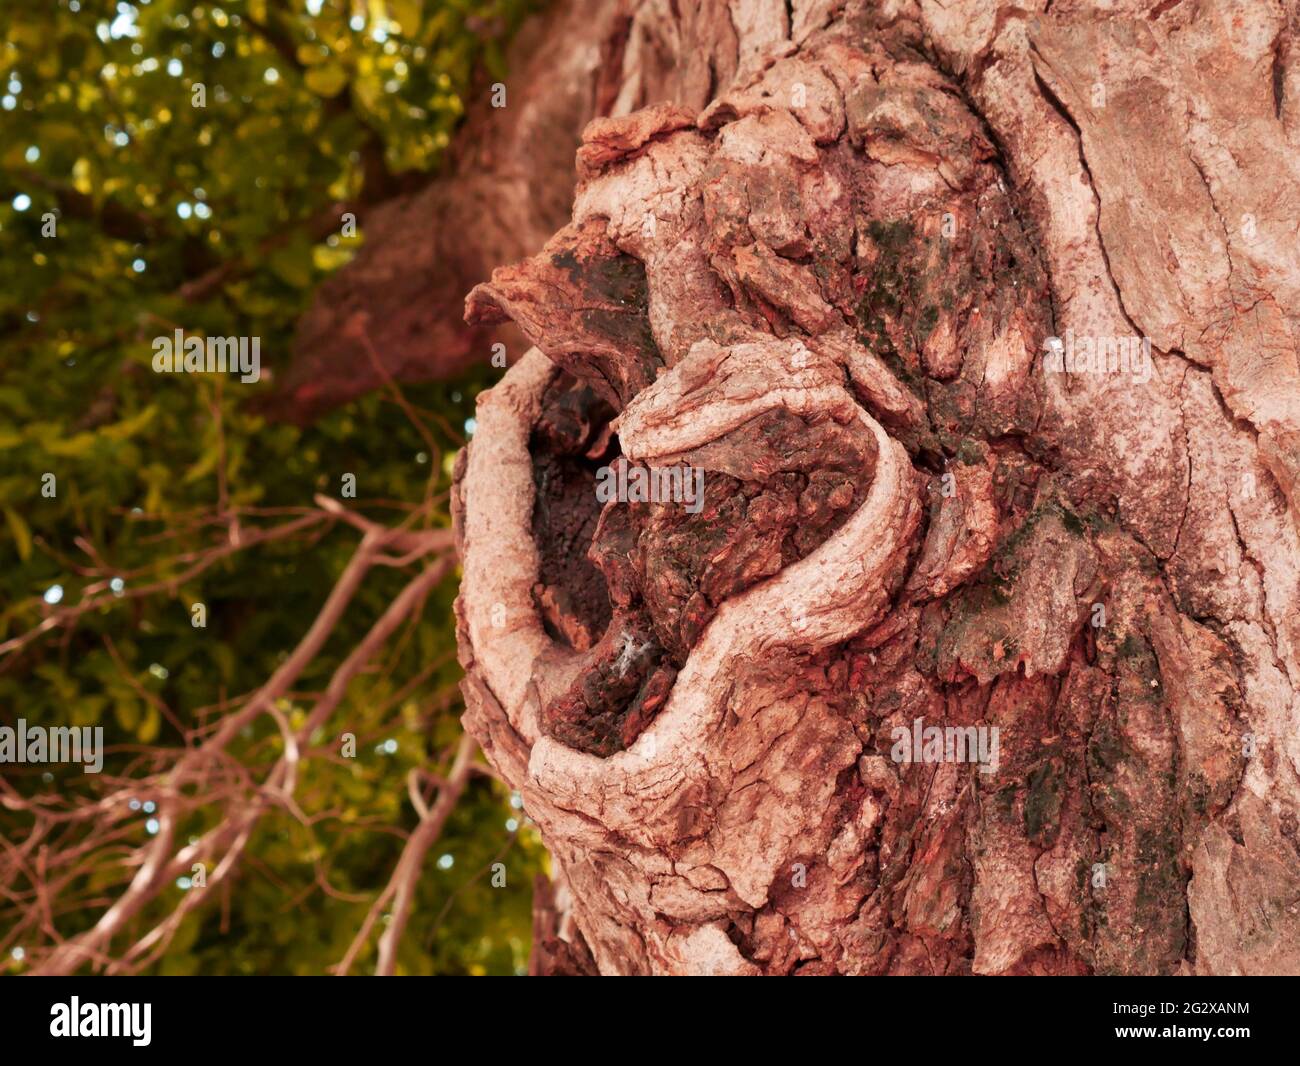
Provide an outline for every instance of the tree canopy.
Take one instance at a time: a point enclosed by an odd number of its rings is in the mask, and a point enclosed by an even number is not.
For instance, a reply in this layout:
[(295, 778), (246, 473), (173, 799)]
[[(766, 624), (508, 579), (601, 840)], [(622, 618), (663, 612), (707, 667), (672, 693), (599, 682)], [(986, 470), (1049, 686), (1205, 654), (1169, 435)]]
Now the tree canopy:
[[(324, 607), (372, 523), (420, 532), (447, 528), (450, 473), (490, 367), (457, 382), (383, 389), (302, 428), (268, 421), (259, 410), (284, 368), (294, 324), (314, 288), (365, 240), (366, 207), (418, 185), (436, 171), (470, 93), (503, 75), (503, 44), (530, 8), (530, 0), (253, 0), (215, 4), (162, 0), (9, 0), (0, 16), (0, 547), (0, 724), (103, 727), (107, 756), (102, 775), (75, 765), (5, 766), (0, 807), (0, 970), (26, 971), (51, 945), (89, 929), (138, 872), (142, 850), (160, 830), (197, 842), (228, 818), (230, 802), (264, 802), (234, 875), (207, 888), (179, 875), (113, 936), (120, 948), (166, 920), (188, 893), (214, 892), (135, 957), (134, 968), (163, 973), (322, 973), (341, 962), (364, 924), (460, 740), (454, 624), (455, 567), (450, 558), (391, 633), (354, 672), (348, 660), (426, 560), (374, 559), (316, 655), (228, 745), (172, 790), (168, 773), (282, 668)], [(472, 775), (429, 856), (397, 961), (398, 973), (512, 973), (527, 960), (532, 879), (545, 855), (509, 791), (486, 773)], [(263, 374), (255, 385), (228, 374), (155, 374), (153, 340), (179, 329), (192, 336), (259, 338)], [(257, 787), (330, 691), (340, 677), (343, 695), (302, 753), (291, 795)], [(352, 969), (364, 973), (388, 913), (383, 908)], [(355, 758), (342, 751), (342, 734), (356, 737)], [(210, 879), (221, 855), (201, 855)]]

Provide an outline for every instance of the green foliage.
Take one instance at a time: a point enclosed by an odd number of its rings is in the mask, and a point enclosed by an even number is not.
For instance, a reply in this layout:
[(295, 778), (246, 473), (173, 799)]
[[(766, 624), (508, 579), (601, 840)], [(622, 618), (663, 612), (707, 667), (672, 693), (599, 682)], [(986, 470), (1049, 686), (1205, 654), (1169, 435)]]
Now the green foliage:
[[(434, 445), (389, 396), (371, 395), (305, 429), (266, 422), (254, 402), (272, 383), (242, 384), (232, 375), (154, 374), (151, 340), (172, 334), (260, 337), (264, 380), (284, 368), (293, 324), (321, 279), (347, 261), (365, 231), (344, 238), (336, 207), (366, 202), (397, 175), (436, 168), (476, 70), (499, 75), (503, 45), (531, 0), (249, 0), (242, 2), (7, 0), (0, 14), (0, 618), (0, 645), (93, 596), (104, 601), (0, 659), (0, 724), (103, 725), (111, 752), (103, 775), (136, 776), (163, 768), (144, 746), (179, 747), (183, 734), (263, 683), (301, 639), (357, 544), (357, 530), (321, 521), (296, 536), (234, 550), (194, 573), (194, 563), (231, 539), (230, 515), (238, 514), (243, 536), (291, 520), (355, 473), (358, 498), (345, 503), (379, 521), (396, 522), (428, 497), (436, 503), (424, 525), (449, 525), (445, 499), (453, 457), (486, 377), (405, 390)], [(261, 820), (234, 886), (188, 918), (155, 969), (167, 973), (322, 972), (342, 958), (416, 821), (405, 781), (411, 767), (436, 769), (458, 738), (451, 578), (353, 683), (299, 780), (297, 799), (306, 824), (278, 810)], [(527, 957), (531, 880), (545, 854), (499, 784), (475, 776), (428, 860), (399, 960), (402, 972), (515, 973)], [(278, 710), (295, 723), (413, 572), (381, 567), (371, 572), (328, 643)], [(129, 876), (119, 850), (60, 890), (55, 922), (62, 937), (88, 927)], [(24, 796), (94, 797), (101, 783), (76, 767), (6, 767), (6, 780)], [(281, 753), (277, 723), (265, 714), (230, 749), (257, 776)], [(22, 899), (0, 904), (0, 968), (22, 969), (6, 936), (26, 907)], [(174, 886), (131, 928), (137, 933), (170, 912), (186, 889)], [(197, 810), (181, 835), (200, 835), (223, 816), (218, 801)], [(118, 846), (148, 840), (150, 813), (142, 806)], [(2, 835), (21, 843), (31, 820), (0, 813)], [(337, 759), (337, 733), (357, 734), (357, 759)], [(490, 888), (487, 866), (503, 855), (508, 887)], [(190, 604), (206, 604), (207, 628), (191, 626)], [(43, 475), (54, 474), (58, 495), (42, 496)], [(195, 84), (205, 85), (206, 107), (192, 107)]]

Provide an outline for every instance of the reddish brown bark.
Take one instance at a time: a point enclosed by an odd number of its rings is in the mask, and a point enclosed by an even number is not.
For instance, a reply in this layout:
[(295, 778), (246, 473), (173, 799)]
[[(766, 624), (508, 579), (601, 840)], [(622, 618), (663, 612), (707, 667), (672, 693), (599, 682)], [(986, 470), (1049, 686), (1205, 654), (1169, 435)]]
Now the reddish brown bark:
[[(1298, 256), (1290, 222), (1300, 204), (1291, 32), (1283, 11), (1267, 3), (1056, 3), (1045, 14), (988, 1), (854, 3), (735, 0), (683, 10), (647, 4), (634, 10), (619, 68), (623, 92), (583, 138), (572, 218), (536, 257), (502, 269), (469, 296), (470, 322), (513, 321), (536, 347), (480, 402), (477, 433), (458, 469), (454, 508), (465, 573), (457, 614), (470, 730), (525, 801), (560, 870), (571, 946), (604, 973), (1300, 973), (1300, 625)], [(703, 503), (598, 501), (599, 467), (703, 469)], [(928, 725), (982, 741), (981, 758), (900, 759), (899, 738)], [(1087, 345), (1104, 352), (1098, 365), (1073, 361)]]

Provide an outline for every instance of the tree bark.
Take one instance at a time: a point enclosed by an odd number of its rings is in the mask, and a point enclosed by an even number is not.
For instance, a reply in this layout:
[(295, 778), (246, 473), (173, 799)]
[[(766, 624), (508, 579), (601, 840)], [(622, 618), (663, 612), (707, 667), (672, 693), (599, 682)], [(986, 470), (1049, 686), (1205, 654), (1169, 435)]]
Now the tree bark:
[[(572, 217), (534, 258), (500, 269), (467, 300), (471, 324), (513, 321), (535, 347), (479, 403), (476, 433), (458, 465), (453, 507), (464, 572), (457, 617), (469, 730), (523, 802), (555, 858), (565, 911), (539, 920), (547, 957), (606, 973), (865, 974), (1300, 973), (1300, 321), (1297, 8), (1263, 0), (1005, 4), (987, 0), (705, 0), (697, 5), (639, 4), (614, 65), (620, 92), (582, 137)], [(703, 470), (703, 501), (660, 480), (657, 498), (597, 499), (610, 469), (629, 487), (649, 469)]]

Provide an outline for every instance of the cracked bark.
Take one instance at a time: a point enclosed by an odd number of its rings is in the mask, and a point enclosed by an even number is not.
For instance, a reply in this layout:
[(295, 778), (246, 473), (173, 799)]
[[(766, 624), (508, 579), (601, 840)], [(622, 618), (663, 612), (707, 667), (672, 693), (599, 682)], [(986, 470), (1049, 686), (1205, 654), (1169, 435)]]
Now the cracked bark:
[[(1296, 490), (1300, 451), (1297, 81), (1287, 14), (1269, 2), (1044, 4), (734, 0), (634, 7), (611, 79), (619, 102), (585, 133), (571, 218), (537, 256), (499, 270), (469, 295), (467, 318), (479, 328), (511, 319), (534, 347), (479, 404), (477, 434), (458, 465), (453, 507), (465, 568), (457, 616), (469, 728), (523, 801), (555, 858), (559, 891), (543, 900), (540, 972), (663, 973), (1300, 973), (1300, 550)], [(997, 768), (956, 761), (898, 763), (893, 742), (919, 718), (928, 726), (998, 728)], [(703, 468), (699, 514), (675, 502), (598, 502), (597, 469)], [(1151, 362), (1116, 372), (1055, 372), (1043, 353), (1051, 338), (1149, 338)]]

